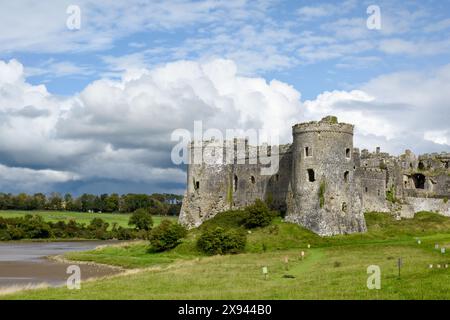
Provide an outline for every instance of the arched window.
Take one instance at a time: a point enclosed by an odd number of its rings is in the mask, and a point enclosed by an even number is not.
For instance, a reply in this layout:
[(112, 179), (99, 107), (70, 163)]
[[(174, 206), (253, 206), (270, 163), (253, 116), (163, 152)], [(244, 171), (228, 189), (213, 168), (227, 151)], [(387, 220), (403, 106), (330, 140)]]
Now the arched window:
[(349, 171), (345, 171), (344, 176), (344, 182), (347, 183), (348, 183), (349, 177)]
[(346, 157), (349, 158), (351, 157), (350, 148), (346, 148), (345, 153), (346, 153)]
[(256, 181), (254, 176), (251, 176), (251, 183), (254, 184), (255, 184)]
[(421, 160), (418, 165), (418, 169), (420, 170), (424, 170), (425, 167), (423, 162)]
[(200, 185), (199, 182), (200, 181), (195, 181), (194, 179), (194, 190), (198, 190)]
[(305, 157), (311, 157), (312, 155), (312, 148), (308, 147), (305, 147)]
[(315, 180), (315, 174), (313, 169), (307, 169), (308, 179), (310, 182), (314, 182)]
[(368, 187), (365, 187), (365, 191), (367, 194), (368, 191)]
[(238, 184), (238, 179), (237, 175), (234, 175), (234, 192), (238, 191), (237, 190)]
[(343, 212), (347, 212), (347, 206), (346, 202), (343, 202), (342, 205), (342, 210)]

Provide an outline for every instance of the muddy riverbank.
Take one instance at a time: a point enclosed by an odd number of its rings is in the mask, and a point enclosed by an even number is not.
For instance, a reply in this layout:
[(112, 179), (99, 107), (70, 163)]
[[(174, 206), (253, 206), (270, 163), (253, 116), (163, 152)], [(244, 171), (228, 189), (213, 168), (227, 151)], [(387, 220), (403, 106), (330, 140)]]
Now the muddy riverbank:
[[(60, 255), (72, 251), (78, 251), (91, 250), (101, 245), (118, 243), (113, 241), (71, 241), (69, 242), (0, 242), (0, 288), (4, 288), (14, 286), (24, 286), (44, 284), (55, 286), (65, 284), (69, 276), (66, 272), (68, 266), (76, 263), (59, 262), (46, 257), (51, 256)], [(117, 274), (121, 271), (116, 268), (111, 268), (106, 266), (91, 264), (78, 264), (81, 269), (81, 281), (91, 278)]]

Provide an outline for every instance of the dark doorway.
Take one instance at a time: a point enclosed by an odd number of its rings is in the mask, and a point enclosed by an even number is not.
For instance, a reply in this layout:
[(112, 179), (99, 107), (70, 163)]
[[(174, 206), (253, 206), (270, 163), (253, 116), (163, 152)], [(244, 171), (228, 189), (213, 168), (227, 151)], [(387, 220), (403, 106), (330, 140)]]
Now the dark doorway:
[(308, 178), (310, 182), (314, 182), (315, 180), (315, 174), (313, 169), (307, 169), (308, 177)]
[(422, 174), (414, 174), (412, 177), (414, 184), (416, 189), (425, 189), (425, 176)]
[(344, 174), (344, 182), (347, 183), (348, 183), (349, 175), (349, 171), (346, 171)]

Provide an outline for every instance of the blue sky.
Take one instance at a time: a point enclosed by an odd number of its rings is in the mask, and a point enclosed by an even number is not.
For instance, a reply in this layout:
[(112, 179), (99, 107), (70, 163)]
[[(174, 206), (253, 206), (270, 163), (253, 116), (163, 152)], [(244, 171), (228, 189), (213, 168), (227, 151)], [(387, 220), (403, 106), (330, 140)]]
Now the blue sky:
[[(280, 128), (283, 142), (288, 142), (292, 123), (313, 120), (330, 112), (356, 125), (355, 145), (373, 150), (378, 145), (396, 155), (408, 148), (417, 153), (450, 151), (449, 107), (450, 49), (450, 1), (212, 1), (113, 1), (58, 1), (17, 1), (0, 3), (0, 106), (0, 133), (4, 138), (0, 145), (0, 191), (14, 192), (63, 191), (75, 192), (183, 192), (185, 170), (170, 163), (170, 133), (177, 128), (191, 128), (193, 120), (202, 120), (209, 126), (225, 129), (232, 127)], [(80, 7), (81, 26), (79, 30), (69, 30), (65, 24), (70, 15), (66, 11), (71, 4)], [(369, 30), (366, 24), (369, 15), (366, 11), (371, 4), (381, 9), (381, 29)]]
[[(164, 15), (171, 16), (164, 24), (142, 17), (141, 24), (131, 27), (133, 16), (120, 16), (121, 6), (116, 9), (106, 9), (111, 1), (101, 1), (99, 6), (87, 1), (80, 1), (82, 26), (78, 32), (65, 29), (53, 31), (59, 33), (52, 42), (14, 48), (12, 44), (0, 53), (2, 60), (17, 59), (30, 70), (29, 82), (36, 84), (45, 83), (50, 92), (55, 94), (70, 95), (80, 91), (89, 83), (106, 75), (120, 71), (117, 60), (147, 67), (182, 59), (195, 60), (213, 57), (230, 58), (241, 64), (245, 74), (262, 76), (267, 79), (275, 78), (293, 85), (300, 90), (305, 98), (312, 99), (325, 90), (346, 89), (354, 87), (378, 75), (394, 71), (426, 69), (448, 63), (449, 20), (450, 2), (444, 1), (315, 1), (262, 1), (257, 5), (236, 0), (235, 9), (220, 5), (215, 1), (206, 2), (204, 10), (192, 8), (198, 19), (190, 17), (183, 20), (184, 12), (169, 12), (189, 7), (189, 1), (153, 1), (149, 1), (149, 12), (158, 3), (159, 12), (155, 14), (157, 19)], [(100, 33), (107, 38), (104, 45), (97, 46), (89, 39), (96, 36), (96, 28), (90, 25), (90, 20), (97, 20), (96, 14), (117, 10), (110, 14), (111, 20), (106, 19)], [(373, 3), (381, 8), (382, 26), (381, 30), (368, 30), (365, 26), (368, 15), (365, 10)], [(30, 10), (33, 5), (37, 7), (35, 20), (45, 23), (46, 12), (40, 12), (39, 5), (18, 1), (17, 9)], [(69, 16), (64, 10), (68, 5), (77, 3), (70, 1), (52, 1), (59, 4), (54, 10), (60, 9), (61, 20)], [(84, 28), (89, 29), (83, 36), (75, 37), (73, 42), (63, 38), (82, 32)], [(411, 51), (420, 50), (419, 43), (430, 50), (429, 55)], [(123, 31), (115, 34), (117, 19), (121, 20)], [(19, 26), (22, 19), (18, 10), (13, 15)], [(67, 43), (65, 49), (57, 48), (60, 40)], [(389, 43), (382, 42), (395, 41), (396, 47), (388, 50)], [(54, 65), (61, 68), (52, 71), (46, 67)], [(139, 11), (139, 3), (129, 5)], [(247, 46), (245, 39), (257, 44)], [(32, 39), (36, 30), (28, 30)], [(171, 20), (177, 20), (177, 15), (182, 16), (177, 24)], [(212, 17), (203, 21), (210, 11)], [(302, 55), (302, 50), (309, 51), (307, 55)], [(196, 47), (190, 47), (190, 43), (196, 43)], [(439, 46), (440, 41), (448, 42)], [(3, 12), (8, 15), (8, 7)]]

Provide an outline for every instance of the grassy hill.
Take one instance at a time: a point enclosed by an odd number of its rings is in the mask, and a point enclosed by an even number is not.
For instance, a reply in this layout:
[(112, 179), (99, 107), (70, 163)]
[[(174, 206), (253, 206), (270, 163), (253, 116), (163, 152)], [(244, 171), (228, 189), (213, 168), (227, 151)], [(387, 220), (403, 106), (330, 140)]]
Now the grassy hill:
[[(3, 297), (11, 299), (306, 299), (450, 299), (450, 269), (444, 268), (445, 264), (450, 264), (450, 256), (433, 248), (436, 243), (450, 251), (450, 219), (433, 213), (421, 212), (414, 219), (397, 221), (387, 214), (367, 213), (366, 218), (369, 231), (366, 233), (322, 238), (297, 225), (283, 222), (278, 218), (268, 227), (252, 230), (247, 236), (246, 252), (242, 254), (222, 256), (206, 256), (196, 250), (195, 243), (202, 229), (213, 226), (239, 227), (239, 217), (232, 213), (221, 214), (190, 233), (183, 243), (171, 251), (163, 253), (148, 253), (148, 244), (144, 242), (98, 249), (88, 252), (67, 254), (68, 258), (75, 260), (92, 261), (122, 266), (126, 268), (140, 268), (131, 274), (82, 283), (82, 289), (73, 291), (63, 288), (52, 288), (25, 292)], [(381, 290), (369, 290), (366, 285), (368, 265), (378, 265), (381, 269)], [(398, 279), (397, 260), (401, 257), (403, 261), (402, 276)], [(268, 267), (269, 275), (266, 280), (262, 273), (262, 266)], [(304, 260), (300, 256), (301, 250), (306, 253)]]

